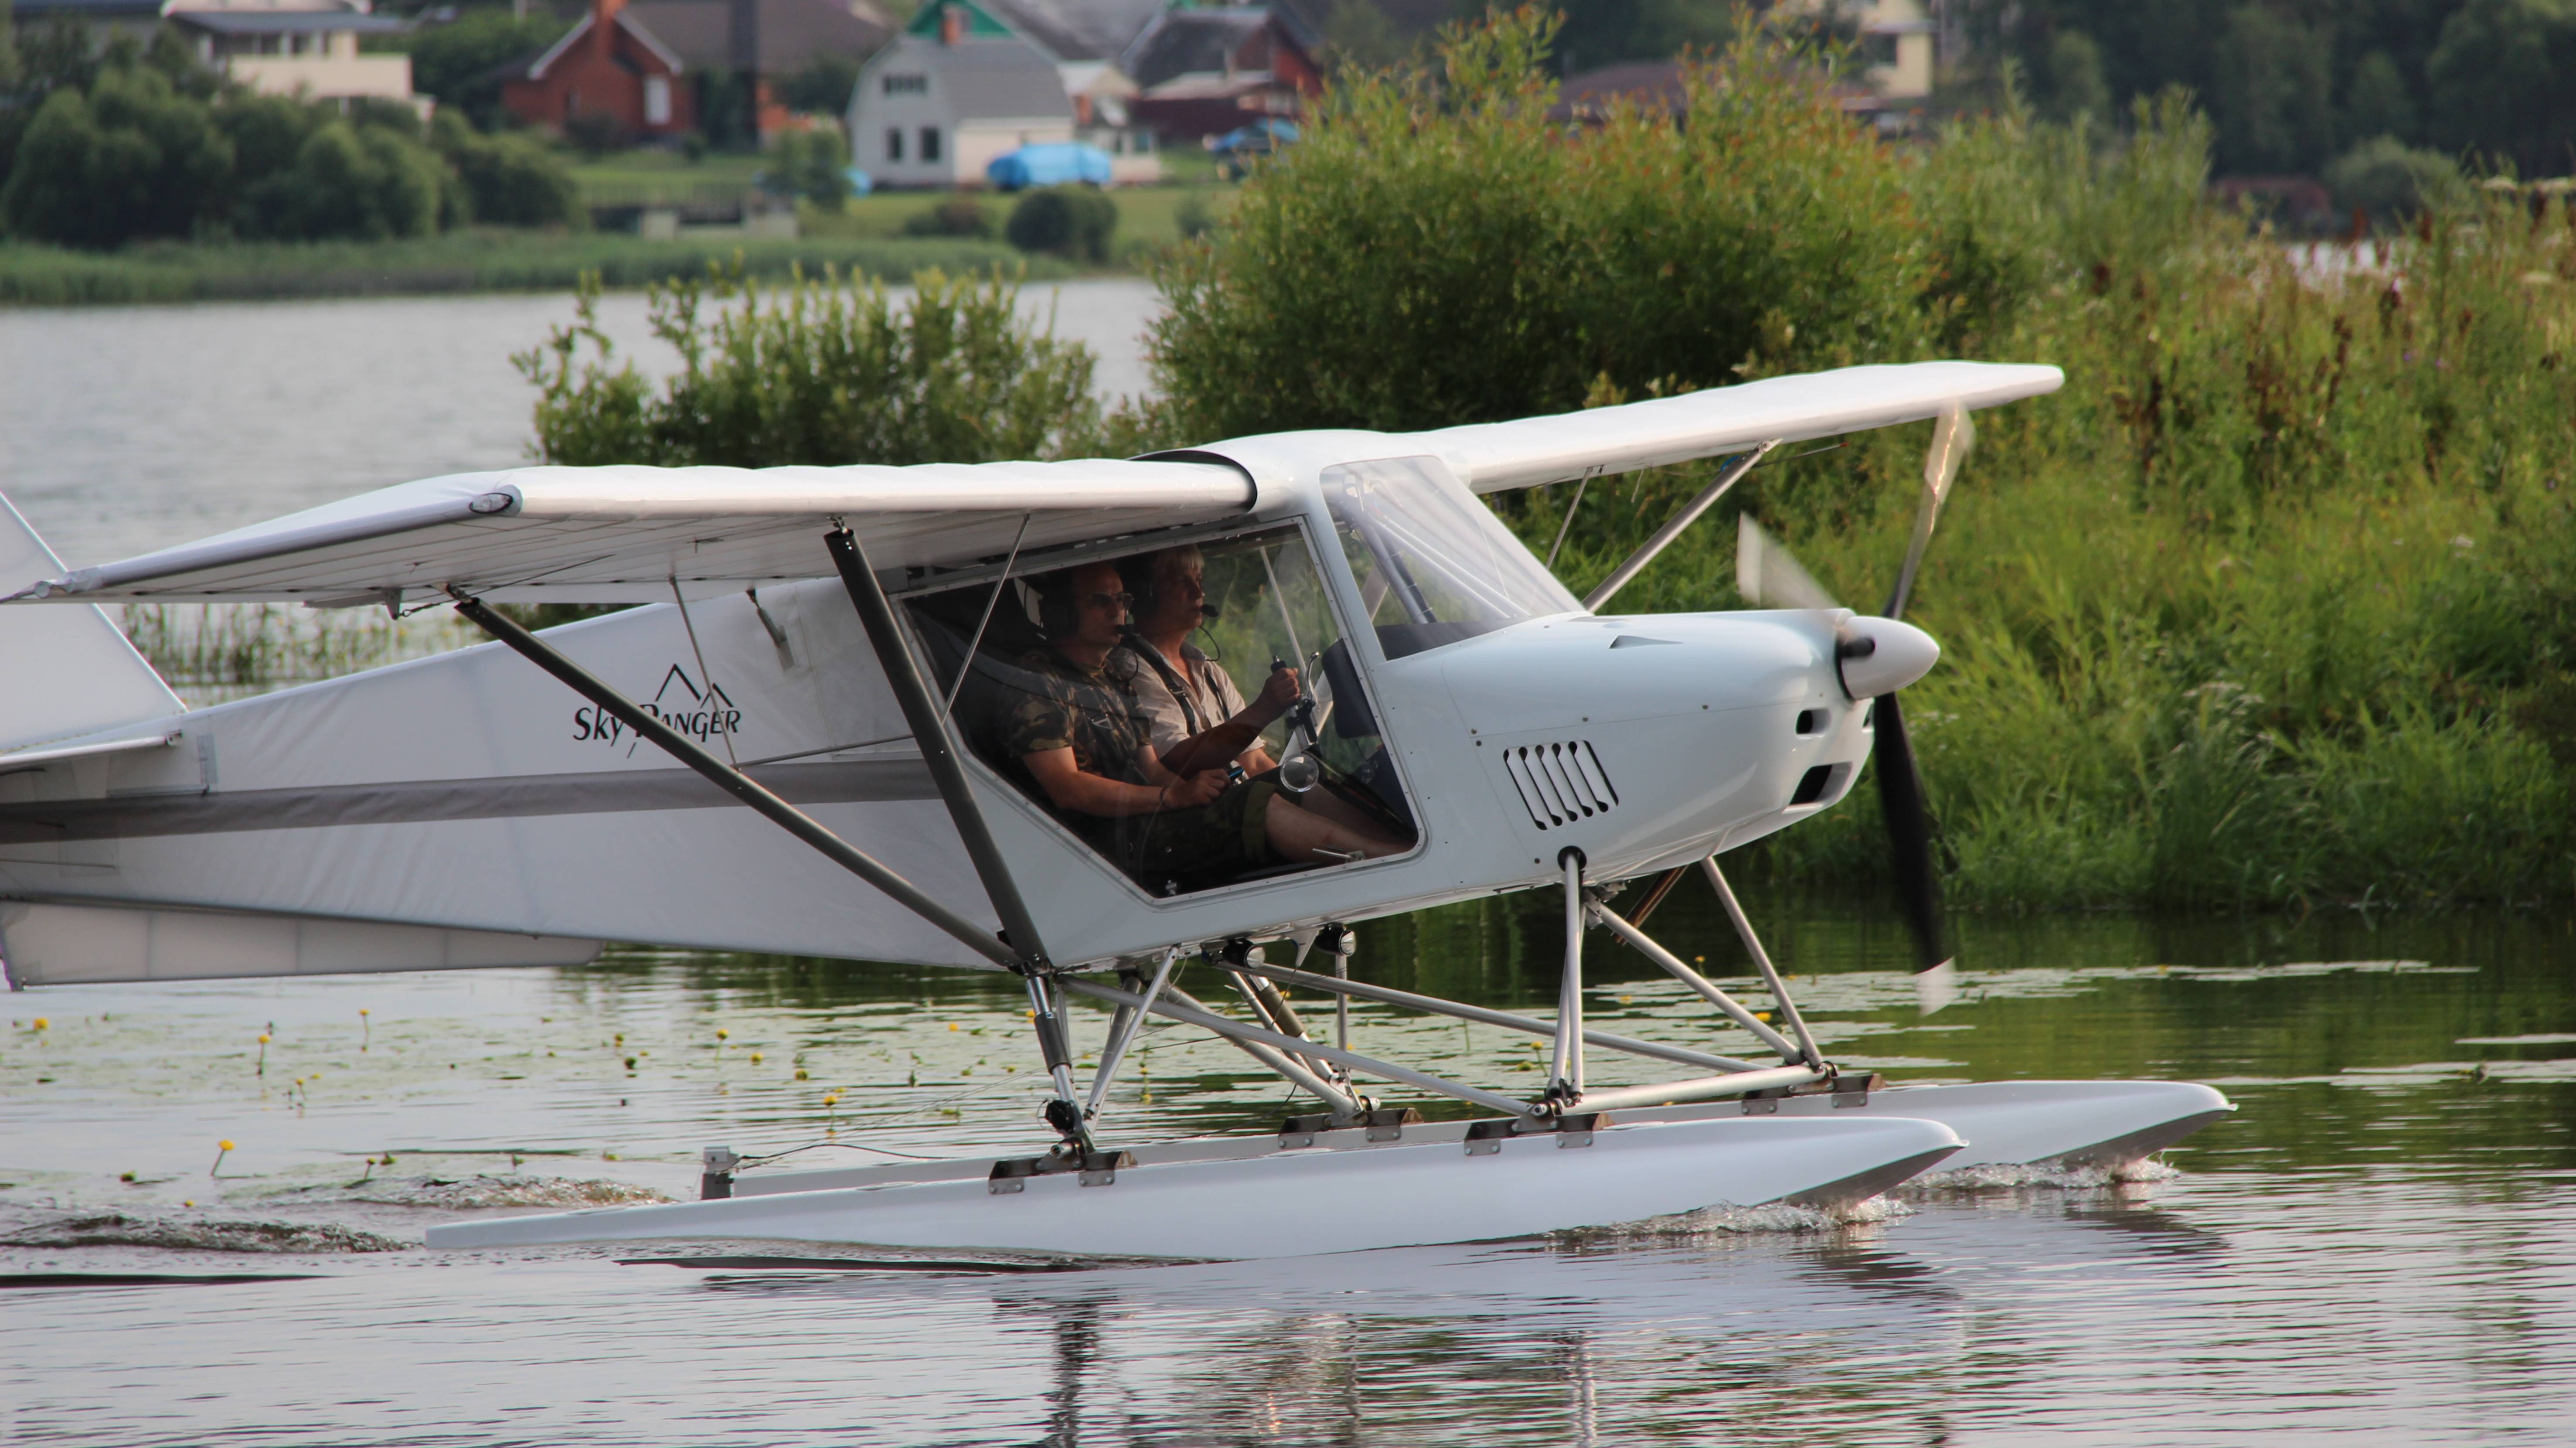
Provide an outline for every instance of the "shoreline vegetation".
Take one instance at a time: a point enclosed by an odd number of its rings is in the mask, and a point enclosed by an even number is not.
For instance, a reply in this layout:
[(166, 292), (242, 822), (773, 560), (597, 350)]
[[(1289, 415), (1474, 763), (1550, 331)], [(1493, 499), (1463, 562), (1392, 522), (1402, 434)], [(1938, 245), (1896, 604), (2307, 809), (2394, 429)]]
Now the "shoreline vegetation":
[(609, 289), (637, 289), (740, 261), (744, 275), (766, 279), (827, 270), (901, 281), (928, 269), (963, 275), (1002, 268), (1040, 281), (1075, 275), (1075, 268), (1053, 257), (1029, 255), (997, 242), (958, 238), (809, 237), (791, 240), (719, 235), (655, 241), (631, 234), (477, 229), (400, 240), (287, 243), (145, 243), (107, 254), (18, 242), (0, 243), (0, 305), (73, 306), (523, 291), (576, 291), (587, 275)]
[[(784, 287), (722, 277), (663, 292), (656, 320), (699, 364), (649, 384), (578, 323), (528, 354), (541, 454), (565, 462), (842, 463), (1010, 455), (1126, 455), (1229, 435), (1336, 426), (1400, 431), (1545, 413), (1843, 365), (1950, 357), (2060, 365), (2062, 393), (1986, 413), (1908, 614), (1944, 644), (1942, 665), (1906, 695), (1954, 906), (1983, 910), (2568, 904), (2576, 892), (2576, 215), (2563, 195), (2481, 189), (2408, 215), (2338, 269), (2310, 268), (2206, 194), (2212, 131), (2180, 93), (2142, 102), (2114, 124), (2040, 121), (2016, 102), (1907, 148), (1851, 127), (1828, 90), (1832, 57), (1757, 35), (1694, 71), (1686, 125), (1626, 110), (1575, 137), (1549, 123), (1548, 25), (1525, 12), (1451, 30), (1429, 63), (1340, 78), (1315, 107), (1300, 147), (1254, 172), (1216, 225), (1162, 254), (1153, 399), (1109, 406), (1070, 385), (1088, 356), (1017, 324), (998, 277), (929, 286), (893, 311), (882, 290), (812, 273)], [(1866, 609), (1884, 590), (1914, 520), (1926, 427), (1881, 430), (1759, 468), (1622, 594), (1634, 612), (1735, 609), (1735, 515), (1753, 516), (1839, 596)], [(1887, 873), (1872, 778), (1840, 806), (1730, 857), (1740, 878), (1776, 887), (1868, 891)], [(1594, 480), (1570, 521), (1558, 571), (1579, 594), (1707, 482), (1704, 465)], [(1496, 497), (1505, 520), (1542, 551), (1566, 522), (1574, 489)]]

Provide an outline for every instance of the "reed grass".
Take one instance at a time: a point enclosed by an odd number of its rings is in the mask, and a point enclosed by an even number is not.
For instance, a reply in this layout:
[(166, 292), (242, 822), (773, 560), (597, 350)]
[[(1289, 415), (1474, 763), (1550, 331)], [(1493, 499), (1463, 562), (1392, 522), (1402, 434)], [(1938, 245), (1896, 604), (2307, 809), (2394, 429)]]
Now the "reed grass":
[[(1019, 254), (1003, 244), (962, 239), (807, 238), (790, 240), (720, 237), (657, 241), (631, 235), (480, 228), (398, 241), (256, 244), (156, 243), (103, 254), (21, 243), (0, 244), (0, 305), (80, 305), (497, 291), (573, 290), (587, 273), (611, 288), (635, 288), (702, 273), (709, 264), (739, 260), (745, 275), (767, 278), (833, 267), (847, 274), (906, 279), (924, 268), (966, 273), (1024, 264)], [(1043, 257), (1027, 262), (1034, 276), (1062, 276), (1068, 269)]]

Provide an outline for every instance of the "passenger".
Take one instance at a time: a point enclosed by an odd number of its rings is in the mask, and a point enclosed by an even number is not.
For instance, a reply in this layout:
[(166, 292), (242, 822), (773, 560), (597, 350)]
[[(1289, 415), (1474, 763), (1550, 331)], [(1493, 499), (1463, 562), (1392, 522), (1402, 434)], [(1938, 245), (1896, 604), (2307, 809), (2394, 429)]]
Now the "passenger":
[(1319, 817), (1280, 795), (1275, 774), (1230, 783), (1224, 770), (1203, 769), (1184, 776), (1164, 767), (1151, 743), (1150, 727), (1138, 702), (1104, 666), (1119, 644), (1129, 602), (1116, 567), (1105, 561), (1069, 568), (1035, 582), (1049, 644), (1021, 661), (1032, 685), (1004, 722), (1004, 752), (1024, 790), (1052, 805), (1060, 820), (1150, 889), (1196, 889), (1224, 883), (1246, 871), (1282, 862), (1332, 862), (1397, 853), (1407, 847), (1380, 834)]
[[(1177, 773), (1222, 766), (1230, 756), (1249, 775), (1264, 775), (1277, 765), (1257, 737), (1299, 698), (1299, 679), (1294, 669), (1273, 669), (1260, 694), (1248, 706), (1224, 668), (1187, 641), (1190, 634), (1216, 614), (1206, 604), (1203, 555), (1191, 544), (1121, 561), (1122, 576), (1137, 599), (1137, 618), (1112, 666), (1145, 710), (1158, 758)], [(1359, 831), (1410, 842), (1411, 828), (1381, 802), (1338, 780), (1329, 779), (1295, 801), (1299, 808)]]
[(1294, 669), (1274, 669), (1256, 699), (1248, 706), (1227, 671), (1189, 641), (1189, 635), (1215, 614), (1206, 604), (1203, 557), (1196, 546), (1184, 545), (1121, 563), (1122, 577), (1136, 599), (1134, 624), (1113, 664), (1147, 714), (1153, 746), (1168, 769), (1185, 774), (1199, 768), (1222, 767), (1231, 758), (1249, 774), (1264, 773), (1276, 764), (1257, 736), (1297, 701), (1300, 683)]

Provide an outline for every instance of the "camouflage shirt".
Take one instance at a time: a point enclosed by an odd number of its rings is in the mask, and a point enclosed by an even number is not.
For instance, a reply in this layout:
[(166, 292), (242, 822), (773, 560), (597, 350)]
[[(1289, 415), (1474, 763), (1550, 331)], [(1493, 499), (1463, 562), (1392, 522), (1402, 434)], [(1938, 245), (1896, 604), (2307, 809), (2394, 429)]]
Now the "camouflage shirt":
[(1025, 756), (1070, 747), (1078, 770), (1128, 784), (1150, 785), (1139, 761), (1139, 752), (1149, 747), (1150, 722), (1132, 694), (1104, 668), (1079, 665), (1050, 647), (1031, 652), (1019, 661), (1016, 680), (1022, 690), (1005, 711), (1000, 734), (1002, 750), (1014, 772), (1044, 800), (1025, 764)]

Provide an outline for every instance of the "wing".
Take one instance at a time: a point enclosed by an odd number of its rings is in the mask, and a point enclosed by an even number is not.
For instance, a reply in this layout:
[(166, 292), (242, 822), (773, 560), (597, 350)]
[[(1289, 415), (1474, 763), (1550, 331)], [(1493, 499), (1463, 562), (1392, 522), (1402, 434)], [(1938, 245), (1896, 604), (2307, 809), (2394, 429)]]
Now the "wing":
[(1444, 454), (1478, 494), (1683, 462), (1751, 448), (1767, 441), (1795, 442), (1932, 418), (1954, 403), (1975, 410), (2056, 391), (2064, 381), (2056, 366), (1944, 362), (1855, 367), (1769, 379), (1659, 399), (1538, 418), (1455, 427), (1415, 435), (1417, 440)]
[(833, 571), (820, 538), (832, 519), (845, 519), (866, 538), (872, 561), (882, 568), (954, 562), (1006, 552), (1027, 519), (1026, 548), (1230, 517), (1253, 506), (1256, 486), (1236, 467), (1211, 462), (1085, 460), (967, 465), (738, 468), (544, 467), (452, 475), (388, 488), (203, 541), (38, 581), (10, 597), (214, 601), (299, 601), (328, 606), (399, 600), (401, 593), (461, 588), (498, 601), (633, 602), (669, 600), (674, 580), (698, 596), (818, 577)]

